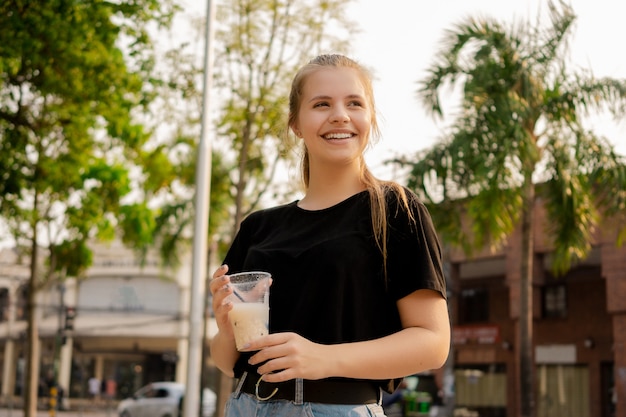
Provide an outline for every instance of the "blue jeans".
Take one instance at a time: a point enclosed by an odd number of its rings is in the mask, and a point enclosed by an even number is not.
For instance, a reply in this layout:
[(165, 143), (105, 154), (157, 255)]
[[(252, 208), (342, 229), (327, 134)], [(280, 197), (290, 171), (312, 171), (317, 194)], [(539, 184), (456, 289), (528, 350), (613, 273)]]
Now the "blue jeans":
[(259, 401), (255, 396), (245, 393), (233, 393), (226, 404), (225, 413), (225, 417), (386, 417), (381, 405), (377, 404), (351, 405), (346, 405), (326, 404), (305, 402), (299, 406), (292, 401), (282, 400)]
[(226, 404), (224, 417), (386, 417), (380, 403), (366, 404), (330, 404), (307, 402), (302, 402), (302, 387), (301, 380), (296, 381), (297, 393), (296, 392), (297, 401), (281, 400), (259, 400), (256, 396), (240, 391), (243, 381), (248, 375), (244, 374), (235, 391), (230, 397)]

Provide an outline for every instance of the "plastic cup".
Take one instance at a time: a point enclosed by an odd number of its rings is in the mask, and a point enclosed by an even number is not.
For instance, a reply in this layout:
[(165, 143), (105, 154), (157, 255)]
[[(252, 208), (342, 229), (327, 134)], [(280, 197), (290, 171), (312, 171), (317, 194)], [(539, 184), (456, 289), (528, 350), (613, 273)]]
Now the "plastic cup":
[(237, 349), (242, 350), (244, 346), (253, 340), (268, 334), (269, 316), (269, 291), (271, 274), (266, 272), (254, 271), (229, 274), (231, 284), (234, 293), (229, 296), (229, 301), (233, 302), (233, 307), (229, 314), (229, 319), (233, 329)]

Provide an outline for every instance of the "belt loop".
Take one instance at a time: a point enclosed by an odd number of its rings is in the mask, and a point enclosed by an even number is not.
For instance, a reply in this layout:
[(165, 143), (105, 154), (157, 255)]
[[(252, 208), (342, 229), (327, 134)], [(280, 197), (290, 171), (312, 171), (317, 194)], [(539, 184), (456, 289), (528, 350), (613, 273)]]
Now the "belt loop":
[(302, 405), (303, 403), (303, 379), (298, 377), (295, 381), (295, 397), (294, 399), (295, 405)]
[(234, 392), (233, 391), (234, 398), (239, 398), (239, 395), (240, 397), (242, 387), (248, 375), (248, 371), (244, 371), (238, 383)]

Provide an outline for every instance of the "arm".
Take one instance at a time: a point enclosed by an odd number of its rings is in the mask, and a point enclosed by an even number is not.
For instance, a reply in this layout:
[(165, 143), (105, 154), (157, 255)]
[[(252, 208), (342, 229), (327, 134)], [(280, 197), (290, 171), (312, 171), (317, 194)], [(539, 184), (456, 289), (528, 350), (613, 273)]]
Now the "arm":
[(369, 341), (331, 345), (322, 345), (313, 343), (293, 333), (284, 333), (270, 334), (251, 343), (248, 350), (261, 350), (250, 358), (250, 364), (259, 364), (268, 361), (259, 368), (259, 373), (266, 374), (263, 379), (269, 382), (279, 382), (295, 378), (316, 379), (331, 377), (341, 377), (371, 379), (385, 379), (396, 378), (440, 367), (444, 364), (449, 351), (450, 337), (450, 327), (446, 300), (438, 293), (431, 290), (418, 290), (399, 300), (397, 304), (403, 326), (402, 330), (385, 337)]
[(239, 353), (236, 349), (234, 336), (231, 325), (228, 318), (228, 313), (232, 308), (232, 304), (225, 299), (233, 292), (229, 285), (228, 277), (225, 275), (228, 270), (228, 266), (224, 265), (216, 270), (210, 283), (210, 290), (213, 297), (213, 309), (218, 329), (217, 333), (210, 342), (210, 349), (211, 355), (217, 366), (223, 373), (230, 377), (234, 377), (233, 368), (235, 363), (239, 357)]

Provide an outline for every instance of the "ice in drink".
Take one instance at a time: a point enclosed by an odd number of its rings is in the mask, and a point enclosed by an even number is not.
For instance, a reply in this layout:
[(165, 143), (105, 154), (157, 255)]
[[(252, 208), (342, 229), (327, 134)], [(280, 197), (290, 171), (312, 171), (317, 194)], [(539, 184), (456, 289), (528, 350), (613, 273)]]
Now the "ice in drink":
[(268, 334), (269, 322), (269, 288), (271, 281), (271, 276), (268, 272), (253, 271), (249, 272), (243, 272), (229, 275), (230, 283), (233, 292), (229, 296), (229, 300), (232, 304), (233, 308), (229, 313), (229, 319), (234, 333), (237, 350), (242, 350), (243, 346), (260, 337)]
[(248, 343), (255, 339), (268, 334), (268, 326), (269, 316), (268, 305), (264, 303), (235, 303), (232, 310), (229, 313), (229, 317), (233, 330), (237, 349), (240, 350)]

